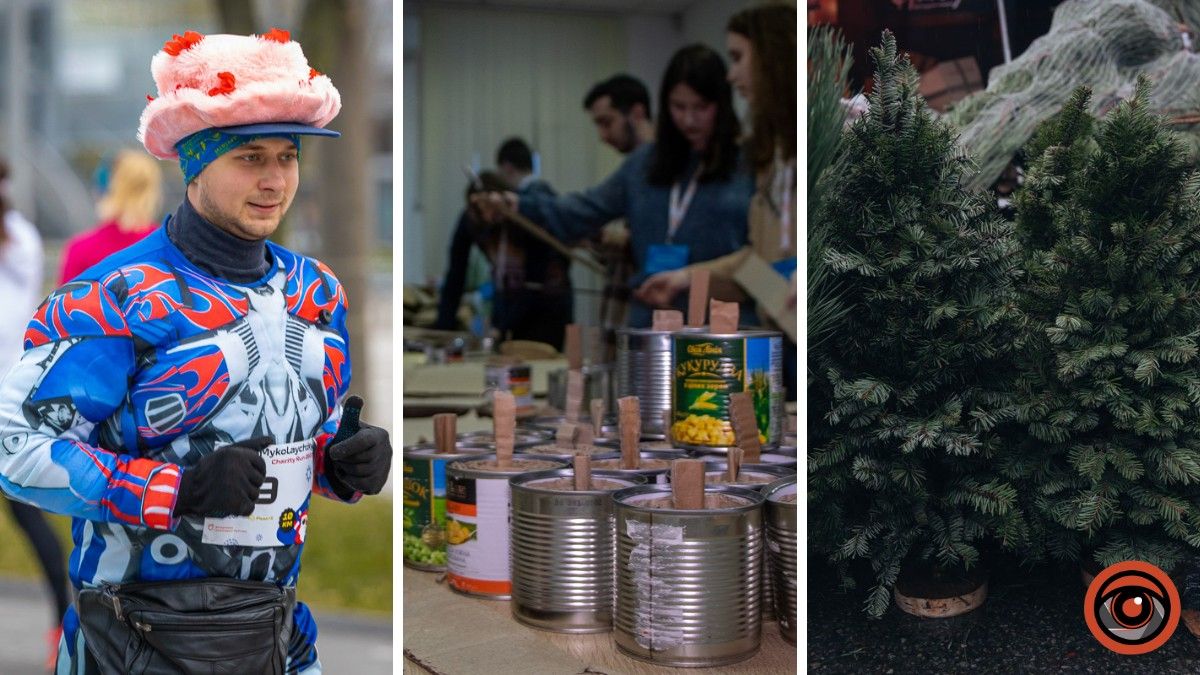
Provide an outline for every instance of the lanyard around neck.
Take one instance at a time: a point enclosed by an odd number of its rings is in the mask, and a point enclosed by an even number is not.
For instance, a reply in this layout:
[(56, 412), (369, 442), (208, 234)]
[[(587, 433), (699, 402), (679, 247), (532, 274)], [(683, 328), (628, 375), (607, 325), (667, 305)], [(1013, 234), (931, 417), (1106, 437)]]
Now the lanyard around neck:
[(681, 183), (677, 181), (673, 186), (670, 194), (669, 215), (669, 224), (667, 234), (667, 243), (671, 243), (676, 232), (690, 206), (696, 191), (700, 172), (699, 166), (692, 177), (686, 190), (681, 197), (680, 193)]
[[(781, 225), (780, 248), (788, 251), (791, 241), (792, 215), (793, 207), (792, 199), (795, 167), (793, 161), (785, 163), (782, 173), (777, 170), (777, 179), (781, 181), (780, 216)], [(783, 176), (778, 176), (780, 172)]]

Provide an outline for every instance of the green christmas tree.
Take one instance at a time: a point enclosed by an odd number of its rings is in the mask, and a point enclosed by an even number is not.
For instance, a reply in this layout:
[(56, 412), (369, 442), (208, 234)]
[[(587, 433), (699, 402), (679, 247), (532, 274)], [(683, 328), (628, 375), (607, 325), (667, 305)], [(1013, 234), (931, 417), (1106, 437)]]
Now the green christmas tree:
[(1073, 560), (1089, 556), (1104, 565), (1137, 558), (1169, 570), (1200, 547), (1200, 368), (1197, 351), (1200, 326), (1200, 179), (1189, 164), (1185, 146), (1148, 107), (1150, 84), (1144, 76), (1137, 81), (1135, 95), (1097, 122), (1088, 112), (1089, 90), (1077, 89), (1063, 111), (1041, 128), (1026, 150), (1029, 167), (1027, 183), (1017, 197), (1017, 232), (1023, 248), (1025, 273), (1018, 300), (1026, 321), (1016, 346), (1023, 358), (1016, 384), (1018, 420), (1026, 429), (1026, 440), (1009, 461), (1028, 477), (1045, 530), (1044, 543), (1051, 556)]
[(1011, 227), (998, 217), (992, 202), (963, 188), (971, 163), (957, 149), (954, 129), (934, 117), (918, 94), (918, 76), (906, 57), (899, 57), (894, 37), (885, 31), (882, 46), (871, 50), (876, 69), (868, 112), (847, 129), (843, 159), (821, 180), (824, 196), (819, 216), (830, 228), (825, 259), (850, 311), (839, 321), (828, 344), (810, 355), (821, 383), (810, 388), (809, 512), (811, 549), (826, 555), (841, 569), (844, 583), (852, 586), (851, 562), (867, 559), (874, 571), (875, 585), (866, 599), (867, 612), (878, 617), (888, 608), (892, 588), (904, 564), (926, 564), (948, 570), (968, 568), (979, 561), (981, 544), (991, 536), (1013, 547), (1028, 537), (1029, 528), (1018, 508), (1015, 487), (994, 468), (1002, 447), (995, 427), (1011, 417), (1011, 352), (1015, 327), (1014, 284), (1017, 257)]

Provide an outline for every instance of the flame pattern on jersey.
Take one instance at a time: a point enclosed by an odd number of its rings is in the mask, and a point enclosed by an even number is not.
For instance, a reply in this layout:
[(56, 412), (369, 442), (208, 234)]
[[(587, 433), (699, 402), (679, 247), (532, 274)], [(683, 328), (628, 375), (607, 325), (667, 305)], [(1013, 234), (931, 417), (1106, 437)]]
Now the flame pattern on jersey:
[[(337, 430), (341, 404), (351, 381), (344, 290), (328, 267), (268, 242), (273, 267), (262, 279), (252, 284), (233, 284), (211, 277), (191, 264), (167, 238), (165, 226), (137, 244), (109, 258), (49, 295), (27, 326), (24, 356), (0, 385), (0, 486), (15, 498), (74, 518), (70, 575), (77, 586), (145, 580), (222, 576), (291, 585), (296, 582), (303, 543), (302, 530), (267, 547), (201, 544), (203, 518), (171, 517), (181, 472), (207, 454), (233, 442), (269, 434), (280, 444), (316, 439), (312, 492), (338, 500), (323, 472), (324, 447)], [(308, 499), (291, 507), (307, 521)]]

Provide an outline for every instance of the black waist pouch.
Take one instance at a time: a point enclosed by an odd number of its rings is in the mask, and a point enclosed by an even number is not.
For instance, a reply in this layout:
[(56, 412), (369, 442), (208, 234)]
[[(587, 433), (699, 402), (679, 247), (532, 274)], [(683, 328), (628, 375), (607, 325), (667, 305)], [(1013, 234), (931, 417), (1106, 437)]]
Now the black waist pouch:
[(288, 642), (293, 628), (294, 588), (282, 588), (269, 583), (216, 578), (169, 581), (141, 582), (81, 589), (76, 604), (89, 653), (104, 674), (137, 675), (283, 675)]

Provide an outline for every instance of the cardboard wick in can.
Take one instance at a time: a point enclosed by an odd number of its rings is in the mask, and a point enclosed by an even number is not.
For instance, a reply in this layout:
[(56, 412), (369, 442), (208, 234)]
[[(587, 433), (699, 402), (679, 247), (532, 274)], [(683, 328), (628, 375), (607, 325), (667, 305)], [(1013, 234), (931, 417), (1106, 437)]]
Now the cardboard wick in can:
[(705, 322), (705, 313), (709, 292), (710, 271), (704, 269), (697, 269), (692, 271), (690, 284), (687, 323), (688, 327), (702, 327)]
[(618, 399), (619, 416), (618, 421), (621, 454), (620, 469), (625, 470), (635, 470), (639, 468), (640, 462), (639, 444), (641, 432), (640, 405), (638, 397), (634, 396), (628, 396)]
[(704, 505), (704, 484), (705, 480), (704, 461), (699, 459), (677, 459), (672, 462), (671, 471), (671, 486), (674, 509), (702, 509)]
[(759, 463), (761, 456), (761, 446), (758, 426), (753, 407), (752, 392), (742, 391), (729, 394), (731, 423), (733, 427), (736, 444), (744, 452), (743, 459), (748, 463)]
[(493, 397), (493, 432), (495, 444), (497, 465), (504, 470), (511, 467), (515, 438), (515, 415), (516, 409), (514, 396), (509, 392), (497, 391)]
[(590, 403), (590, 411), (592, 426), (593, 436), (598, 437), (602, 436), (602, 427), (605, 410), (605, 401), (601, 398), (593, 398)]
[(604, 352), (602, 334), (600, 326), (593, 325), (586, 327), (584, 336), (588, 354), (588, 359), (593, 366), (604, 362)]
[(576, 423), (576, 434), (575, 441), (576, 447), (589, 447), (594, 445), (594, 437), (593, 428), (590, 424), (582, 423)]
[(433, 416), (434, 432), (434, 442), (437, 453), (444, 454), (454, 452), (457, 444), (456, 437), (456, 426), (457, 416), (452, 413), (440, 413)]
[(555, 437), (555, 443), (559, 448), (570, 449), (575, 448), (578, 435), (578, 425), (571, 422), (563, 422), (557, 429)]
[(577, 371), (581, 369), (583, 365), (583, 359), (581, 325), (574, 323), (566, 325), (565, 332), (565, 354), (568, 364), (568, 370), (573, 371)]
[(725, 302), (714, 299), (710, 301), (709, 321), (711, 333), (728, 334), (737, 333), (739, 318), (739, 305), (734, 302)]
[(683, 316), (682, 312), (675, 310), (654, 310), (652, 317), (652, 330), (657, 331), (677, 331), (682, 329), (684, 325)]
[(583, 374), (580, 370), (573, 369), (568, 371), (567, 376), (566, 408), (565, 415), (566, 421), (573, 423), (578, 421), (583, 398), (583, 391), (584, 387)]
[(580, 452), (576, 454), (574, 458), (574, 476), (575, 490), (580, 491), (586, 491), (591, 489), (591, 459), (589, 454)]
[(727, 453), (727, 479), (730, 484), (736, 483), (742, 462), (744, 452), (741, 448), (735, 447), (729, 449)]

